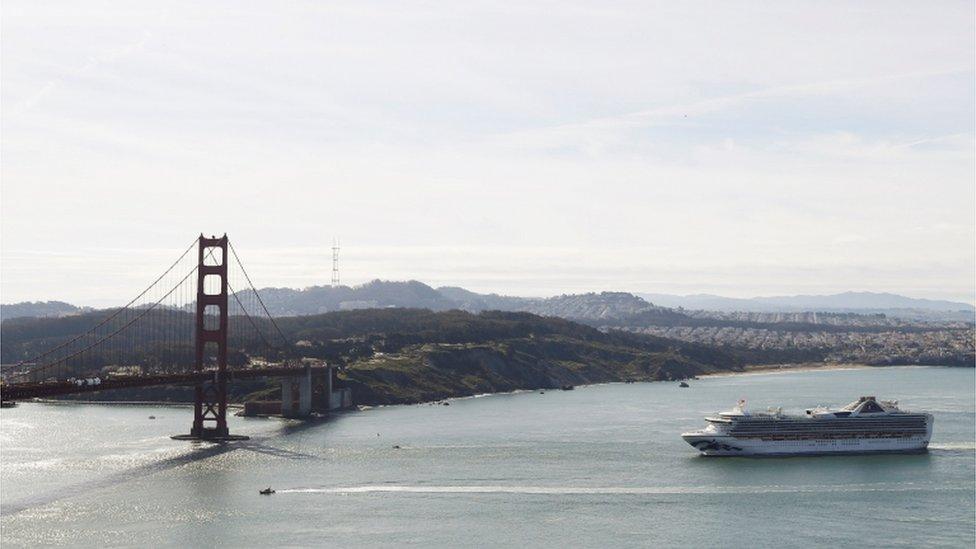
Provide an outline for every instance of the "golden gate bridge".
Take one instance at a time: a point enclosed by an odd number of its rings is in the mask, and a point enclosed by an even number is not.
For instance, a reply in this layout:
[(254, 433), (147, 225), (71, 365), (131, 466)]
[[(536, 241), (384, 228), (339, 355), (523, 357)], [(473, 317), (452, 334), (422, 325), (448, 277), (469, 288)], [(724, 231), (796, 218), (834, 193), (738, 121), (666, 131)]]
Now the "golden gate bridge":
[(227, 235), (206, 237), (201, 233), (165, 271), (123, 307), (75, 317), (57, 323), (62, 333), (43, 340), (49, 347), (35, 350), (15, 364), (4, 366), (2, 400), (11, 401), (137, 387), (183, 384), (194, 385), (194, 418), (189, 434), (173, 436), (178, 439), (223, 441), (246, 439), (230, 433), (227, 426), (227, 384), (239, 380), (266, 377), (284, 377), (282, 407), (285, 415), (306, 415), (311, 407), (312, 377), (325, 378), (330, 396), (334, 369), (324, 364), (315, 365), (291, 357), (293, 347), (268, 310)]

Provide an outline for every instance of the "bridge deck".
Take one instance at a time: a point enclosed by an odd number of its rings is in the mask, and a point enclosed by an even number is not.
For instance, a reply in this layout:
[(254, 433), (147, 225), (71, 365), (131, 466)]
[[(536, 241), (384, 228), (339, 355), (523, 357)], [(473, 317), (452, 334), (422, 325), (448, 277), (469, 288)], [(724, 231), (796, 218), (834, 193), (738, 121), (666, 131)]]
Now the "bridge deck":
[[(141, 376), (104, 378), (99, 385), (78, 385), (64, 381), (8, 384), (3, 387), (1, 396), (4, 401), (15, 401), (35, 398), (94, 392), (125, 388), (167, 385), (194, 384), (214, 379), (217, 374), (217, 370), (206, 370), (195, 372)], [(251, 379), (261, 377), (286, 377), (303, 375), (306, 368), (286, 367), (274, 367), (237, 370), (227, 370), (226, 374), (228, 382), (241, 379)], [(323, 374), (328, 372), (329, 366), (310, 367), (313, 374)]]

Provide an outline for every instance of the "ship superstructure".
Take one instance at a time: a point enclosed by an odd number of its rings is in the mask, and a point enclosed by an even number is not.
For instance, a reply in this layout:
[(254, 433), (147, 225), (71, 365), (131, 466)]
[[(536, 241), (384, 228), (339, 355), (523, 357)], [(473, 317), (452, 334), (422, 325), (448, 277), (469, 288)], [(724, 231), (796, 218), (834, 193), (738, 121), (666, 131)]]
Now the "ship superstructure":
[(821, 407), (806, 410), (804, 415), (785, 415), (779, 407), (762, 412), (751, 412), (746, 409), (745, 402), (740, 400), (735, 408), (706, 419), (708, 426), (698, 431), (683, 433), (682, 438), (705, 455), (714, 456), (783, 455), (896, 452), (902, 453), (926, 451), (932, 433), (933, 419), (932, 414), (901, 411), (895, 401), (880, 401), (872, 396), (864, 396), (838, 410)]

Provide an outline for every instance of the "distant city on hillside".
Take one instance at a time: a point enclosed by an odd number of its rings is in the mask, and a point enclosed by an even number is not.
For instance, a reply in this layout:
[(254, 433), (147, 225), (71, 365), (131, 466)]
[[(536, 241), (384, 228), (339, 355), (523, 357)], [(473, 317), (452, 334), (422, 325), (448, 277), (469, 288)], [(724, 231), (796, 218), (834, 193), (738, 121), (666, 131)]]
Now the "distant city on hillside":
[[(556, 317), (586, 324), (604, 331), (616, 330), (735, 350), (747, 362), (854, 362), (872, 364), (945, 364), (972, 365), (974, 357), (974, 308), (968, 304), (910, 298), (891, 294), (849, 292), (837, 295), (739, 299), (700, 295), (683, 297), (660, 294), (635, 294), (624, 292), (583, 293), (543, 298), (518, 297), (476, 293), (459, 287), (434, 288), (419, 281), (394, 282), (377, 280), (358, 286), (316, 286), (303, 289), (265, 288), (257, 292), (274, 317), (297, 317), (366, 309), (428, 309), (434, 311), (460, 310), (472, 313), (487, 311), (527, 312), (544, 317)], [(66, 317), (89, 313), (93, 310), (61, 302), (38, 302), (2, 305), (3, 322), (25, 322), (31, 317)]]

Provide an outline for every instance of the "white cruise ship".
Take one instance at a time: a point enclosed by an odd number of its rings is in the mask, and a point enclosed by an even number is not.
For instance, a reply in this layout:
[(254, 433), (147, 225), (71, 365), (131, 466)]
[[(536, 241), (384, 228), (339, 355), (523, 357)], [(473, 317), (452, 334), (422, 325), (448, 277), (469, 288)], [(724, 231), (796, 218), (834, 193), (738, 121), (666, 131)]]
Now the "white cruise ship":
[(859, 453), (901, 453), (922, 452), (927, 449), (933, 427), (933, 415), (926, 413), (916, 413), (899, 410), (896, 401), (878, 401), (874, 396), (864, 396), (838, 410), (823, 408), (807, 409), (805, 415), (786, 415), (779, 409), (770, 409), (765, 412), (751, 412), (746, 410), (745, 401), (740, 400), (736, 407), (715, 417), (705, 417), (709, 425), (701, 430), (683, 433), (682, 438), (705, 455), (714, 456), (797, 455)]

